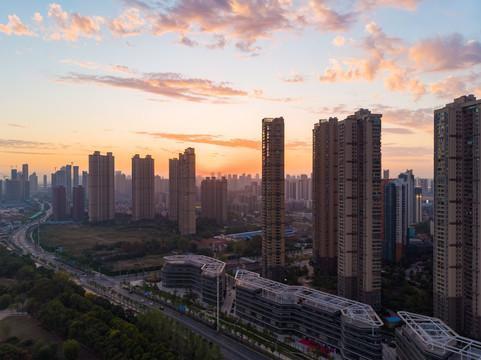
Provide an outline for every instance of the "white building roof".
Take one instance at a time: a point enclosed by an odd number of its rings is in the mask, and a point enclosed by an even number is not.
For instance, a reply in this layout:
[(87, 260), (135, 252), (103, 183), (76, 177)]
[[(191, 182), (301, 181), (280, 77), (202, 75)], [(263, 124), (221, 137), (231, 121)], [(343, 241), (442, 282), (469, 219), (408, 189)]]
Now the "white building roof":
[(237, 270), (235, 277), (242, 285), (254, 289), (262, 289), (264, 297), (272, 298), (279, 303), (287, 303), (298, 304), (302, 302), (314, 307), (333, 312), (341, 311), (343, 315), (352, 320), (359, 321), (372, 326), (382, 326), (383, 322), (376, 313), (369, 305), (313, 289), (303, 286), (292, 286), (283, 284), (269, 279), (263, 278), (258, 274), (247, 270)]

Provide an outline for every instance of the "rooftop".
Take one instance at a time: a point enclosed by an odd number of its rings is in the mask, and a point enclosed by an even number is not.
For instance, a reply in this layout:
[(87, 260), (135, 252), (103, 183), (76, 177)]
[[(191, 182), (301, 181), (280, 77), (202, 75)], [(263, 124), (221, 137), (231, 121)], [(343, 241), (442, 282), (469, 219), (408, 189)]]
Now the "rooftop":
[(341, 311), (343, 315), (351, 319), (373, 326), (382, 326), (383, 322), (369, 305), (306, 287), (302, 286), (292, 286), (283, 284), (269, 279), (263, 278), (258, 274), (247, 270), (237, 270), (235, 277), (236, 280), (241, 282), (245, 286), (255, 289), (262, 289), (267, 295), (271, 294), (275, 296), (278, 302), (298, 304), (300, 301), (317, 308), (331, 310), (332, 312)]
[(467, 359), (481, 359), (481, 342), (460, 336), (443, 322), (439, 319), (422, 315), (401, 311), (398, 314), (406, 324), (415, 334), (427, 348), (430, 348), (435, 351), (450, 352), (458, 354)]
[(216, 259), (202, 255), (173, 255), (164, 257), (169, 263), (188, 264), (199, 266), (203, 272), (211, 273), (215, 275), (220, 274), (225, 270), (226, 263)]

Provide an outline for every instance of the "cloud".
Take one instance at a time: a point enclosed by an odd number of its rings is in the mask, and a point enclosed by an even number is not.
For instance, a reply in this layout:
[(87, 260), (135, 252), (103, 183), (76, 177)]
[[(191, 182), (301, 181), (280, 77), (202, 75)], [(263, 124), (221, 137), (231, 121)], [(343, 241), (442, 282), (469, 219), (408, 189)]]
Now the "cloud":
[(233, 88), (226, 83), (216, 83), (208, 79), (192, 78), (184, 78), (181, 74), (173, 73), (148, 73), (138, 77), (124, 77), (109, 75), (102, 76), (72, 73), (69, 75), (58, 78), (57, 80), (76, 84), (93, 85), (100, 85), (137, 90), (162, 96), (181, 100), (197, 102), (225, 103), (231, 101), (232, 97), (247, 96), (247, 92)]
[(109, 28), (113, 35), (118, 38), (120, 37), (136, 35), (140, 34), (144, 28), (145, 20), (140, 14), (139, 10), (135, 8), (130, 8), (126, 10), (117, 18), (112, 19), (107, 22)]
[(262, 89), (254, 89), (252, 92), (251, 97), (253, 97), (260, 100), (289, 103), (294, 102), (299, 102), (303, 100), (300, 98), (289, 98), (291, 97), (285, 98), (275, 98), (267, 97)]
[(77, 41), (79, 36), (90, 38), (94, 36), (99, 40), (100, 32), (100, 24), (104, 22), (104, 19), (100, 17), (89, 17), (73, 12), (69, 15), (63, 11), (60, 5), (54, 3), (50, 4), (50, 8), (48, 12), (48, 17), (54, 20), (56, 24), (55, 32), (49, 36), (51, 39), (58, 40), (63, 39), (67, 41)]
[(345, 14), (341, 14), (329, 8), (326, 4), (326, 0), (310, 0), (309, 3), (311, 9), (307, 10), (312, 13), (312, 9), (317, 21), (312, 23), (317, 26), (318, 30), (325, 31), (340, 31), (345, 32), (349, 30), (356, 17), (358, 14), (354, 12), (350, 12)]
[(430, 83), (429, 85), (431, 93), (435, 95), (440, 98), (445, 98), (452, 99), (460, 96), (469, 92), (467, 89), (467, 85), (470, 81), (469, 77), (460, 77), (448, 76), (443, 80), (438, 82)]
[(306, 81), (307, 79), (307, 77), (301, 74), (296, 70), (294, 70), (296, 69), (292, 70), (290, 76), (283, 76), (281, 77), (281, 81), (285, 83), (301, 83)]
[(375, 8), (384, 7), (391, 7), (404, 9), (409, 10), (415, 10), (417, 6), (422, 0), (359, 0), (356, 5), (359, 9), (370, 11), (374, 10)]
[(198, 134), (184, 134), (162, 133), (156, 133), (139, 131), (134, 134), (143, 135), (148, 135), (153, 137), (157, 139), (165, 139), (178, 141), (186, 143), (198, 143), (215, 145), (234, 148), (238, 148), (241, 147), (251, 149), (259, 150), (261, 145), (260, 141), (256, 140), (245, 139), (239, 138), (230, 139), (226, 140), (220, 135)]
[(481, 63), (481, 42), (474, 40), (466, 41), (461, 34), (455, 33), (445, 36), (438, 35), (437, 38), (423, 39), (417, 42), (409, 51), (409, 57), (414, 61), (416, 65), (421, 71), (432, 72), (443, 71), (468, 68), (474, 65)]
[(20, 19), (17, 15), (13, 14), (15, 15), (8, 15), (8, 19), (9, 19), (8, 23), (6, 25), (2, 24), (0, 24), (0, 32), (7, 33), (5, 34), (11, 35), (12, 33), (15, 35), (20, 35), (35, 36), (37, 35), (33, 32), (29, 30), (28, 26), (25, 25), (21, 23)]
[(182, 45), (190, 47), (194, 47), (198, 45), (199, 44), (195, 41), (186, 36), (182, 33), (179, 34), (179, 39), (180, 39), (177, 43)]
[(41, 21), (42, 23), (43, 18), (41, 14), (37, 12), (35, 13), (34, 14), (34, 15), (32, 19), (36, 22), (40, 23)]
[(415, 133), (413, 130), (405, 128), (393, 128), (383, 127), (382, 130), (383, 133), (388, 133), (400, 135), (410, 135)]
[(377, 110), (383, 114), (382, 121), (383, 123), (387, 123), (392, 125), (401, 126), (415, 130), (420, 130), (430, 134), (433, 132), (433, 116), (434, 108), (422, 108), (414, 110), (402, 108), (399, 109), (391, 108), (381, 105), (377, 105)]
[(27, 128), (27, 126), (22, 125), (14, 123), (5, 124), (8, 125), (6, 126), (21, 128)]
[(214, 34), (214, 37), (216, 41), (215, 43), (207, 45), (207, 48), (212, 49), (223, 49), (227, 43), (227, 40), (224, 34), (218, 33), (220, 34)]
[(59, 61), (62, 63), (70, 63), (78, 66), (83, 68), (92, 69), (96, 69), (101, 67), (102, 66), (98, 63), (93, 62), (89, 61), (78, 61), (70, 59), (63, 59)]
[(34, 141), (30, 141), (15, 139), (0, 139), (0, 148), (18, 148), (41, 149), (45, 150), (50, 149), (56, 149), (68, 147), (69, 146), (58, 144), (49, 143)]
[(401, 146), (389, 145), (387, 146), (383, 146), (382, 151), (383, 161), (388, 160), (399, 159), (404, 160), (408, 159), (411, 161), (416, 161), (416, 160), (424, 162), (426, 159), (430, 159), (432, 162), (433, 151), (433, 147), (413, 146)]
[(341, 36), (337, 36), (337, 37), (333, 39), (332, 44), (339, 47), (343, 46), (345, 42), (345, 38)]
[(136, 73), (136, 70), (133, 69), (127, 66), (119, 65), (113, 65), (105, 67), (106, 70), (111, 71), (127, 73)]

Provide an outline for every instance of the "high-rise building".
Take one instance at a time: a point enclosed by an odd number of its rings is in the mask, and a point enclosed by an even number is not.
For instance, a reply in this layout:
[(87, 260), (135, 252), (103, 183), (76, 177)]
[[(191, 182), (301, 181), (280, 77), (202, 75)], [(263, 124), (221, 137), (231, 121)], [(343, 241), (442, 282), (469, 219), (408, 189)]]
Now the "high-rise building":
[(16, 174), (19, 182), (19, 192), (20, 200), (24, 201), (29, 199), (30, 197), (29, 175), (28, 164), (23, 164), (22, 167), (22, 171), (20, 174)]
[(211, 178), (207, 177), (201, 184), (201, 212), (202, 216), (210, 219), (214, 219), (218, 224), (223, 224), (227, 222), (227, 181), (225, 177), (217, 180), (215, 177)]
[(72, 165), (66, 165), (64, 169), (65, 169), (66, 193), (67, 199), (72, 200)]
[(385, 182), (382, 190), (384, 193), (383, 200), (383, 222), (382, 257), (387, 260), (399, 262), (403, 258), (403, 254), (408, 238), (408, 217), (407, 213), (408, 197), (408, 184), (402, 177), (391, 181)]
[(72, 213), (72, 217), (74, 221), (79, 221), (83, 220), (85, 213), (85, 194), (83, 186), (80, 185), (78, 186), (73, 187), (73, 200)]
[(3, 201), (3, 187), (4, 181), (2, 180), (0, 180), (0, 203), (4, 202)]
[(329, 118), (329, 120), (321, 120), (315, 124), (313, 131), (313, 177), (312, 181), (313, 201), (313, 226), (314, 230), (313, 253), (313, 260), (316, 265), (316, 269), (325, 274), (337, 273), (337, 239), (338, 217), (338, 118)]
[(434, 315), (456, 331), (477, 339), (481, 338), (481, 206), (479, 199), (481, 188), (481, 167), (479, 161), (480, 145), (478, 141), (480, 124), (481, 99), (477, 99), (471, 94), (456, 99), (442, 108), (434, 110), (434, 246), (433, 277)]
[(20, 192), (19, 188), (20, 184), (20, 181), (16, 180), (7, 179), (5, 183), (5, 194), (6, 202), (13, 203), (21, 202), (20, 201)]
[(384, 169), (383, 172), (383, 179), (386, 180), (390, 178), (389, 175), (390, 172), (389, 169)]
[(359, 301), (378, 309), (381, 303), (381, 206), (381, 114), (372, 114), (368, 109), (361, 109), (354, 114), (339, 122), (338, 129), (339, 135), (338, 174), (338, 295)]
[(88, 173), (87, 171), (82, 171), (82, 185), (84, 189), (85, 194), (85, 198), (87, 201), (89, 197), (88, 188), (89, 190)]
[(284, 190), (284, 120), (281, 116), (280, 118), (264, 118), (262, 121), (262, 275), (272, 280), (283, 282), (285, 270), (285, 230), (284, 209), (285, 205)]
[(99, 151), (95, 151), (93, 155), (89, 155), (89, 207), (89, 221), (97, 221), (110, 220), (114, 219), (115, 214), (114, 187), (114, 157), (110, 151), (105, 155), (101, 155)]
[(154, 178), (154, 159), (148, 154), (143, 160), (137, 153), (132, 159), (132, 220), (151, 219), (155, 218), (155, 197), (154, 193), (155, 189)]
[(414, 190), (414, 199), (415, 207), (414, 205), (415, 214), (415, 218), (414, 216), (415, 223), (419, 223), (422, 222), (422, 200), (423, 196), (422, 195), (422, 191), (421, 187), (415, 187)]
[(53, 193), (53, 217), (54, 221), (64, 221), (67, 217), (67, 207), (66, 190), (64, 186), (60, 185), (55, 187), (52, 189)]
[(46, 191), (48, 187), (47, 180), (47, 176), (48, 175), (44, 174), (43, 179), (43, 187), (44, 191)]
[(29, 176), (29, 190), (30, 194), (36, 194), (38, 191), (38, 178), (35, 172)]
[(414, 174), (412, 169), (409, 169), (405, 172), (399, 174), (398, 178), (404, 179), (407, 184), (407, 202), (408, 200), (407, 207), (407, 213), (409, 225), (415, 224), (416, 222), (415, 217), (416, 219), (415, 212), (415, 196), (414, 192), (415, 182)]
[(178, 227), (181, 234), (195, 234), (196, 230), (195, 211), (196, 182), (195, 169), (195, 152), (194, 148), (187, 148), (183, 154), (179, 154), (179, 159), (169, 159), (169, 219), (178, 222)]
[(76, 187), (80, 185), (79, 182), (79, 166), (73, 166), (73, 187)]

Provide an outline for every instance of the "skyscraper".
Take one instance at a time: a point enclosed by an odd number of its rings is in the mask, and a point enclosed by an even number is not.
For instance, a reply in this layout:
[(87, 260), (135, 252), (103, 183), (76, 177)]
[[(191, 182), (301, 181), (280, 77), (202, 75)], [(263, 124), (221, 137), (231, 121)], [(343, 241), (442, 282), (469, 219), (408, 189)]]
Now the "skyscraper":
[(53, 217), (54, 221), (62, 221), (66, 219), (67, 215), (67, 209), (66, 190), (64, 186), (60, 185), (55, 187), (52, 189), (53, 193)]
[(88, 191), (89, 187), (88, 176), (88, 172), (86, 171), (82, 171), (82, 185), (84, 189), (85, 195), (85, 199), (88, 200), (89, 196)]
[(407, 207), (408, 225), (416, 224), (415, 207), (415, 192), (414, 194), (415, 181), (413, 171), (412, 169), (409, 169), (405, 172), (399, 174), (398, 178), (404, 179), (407, 184)]
[(79, 182), (79, 167), (77, 166), (73, 166), (73, 187), (76, 187), (80, 185)]
[(338, 118), (329, 118), (329, 120), (321, 120), (314, 126), (313, 133), (313, 177), (312, 181), (313, 201), (313, 224), (314, 230), (313, 253), (313, 260), (316, 265), (316, 269), (325, 274), (332, 274), (337, 272), (337, 245), (338, 213)]
[(210, 219), (214, 219), (218, 224), (223, 224), (227, 222), (227, 181), (225, 177), (217, 180), (215, 177), (211, 178), (207, 177), (201, 184), (201, 212), (202, 216)]
[(194, 148), (187, 148), (183, 154), (179, 154), (179, 159), (169, 159), (169, 219), (178, 222), (178, 227), (181, 234), (195, 234), (196, 230), (195, 211), (195, 198), (196, 194), (195, 175), (195, 152)]
[(280, 118), (264, 118), (262, 121), (262, 276), (275, 281), (283, 282), (285, 269), (284, 214), (284, 190), (284, 120), (281, 116)]
[(65, 179), (66, 193), (67, 199), (72, 200), (72, 165), (66, 165), (64, 169), (65, 173)]
[(368, 109), (361, 109), (354, 114), (339, 122), (338, 129), (339, 133), (338, 174), (339, 187), (338, 200), (338, 295), (368, 304), (378, 309), (381, 303), (381, 154), (381, 114), (372, 114)]
[(472, 94), (455, 99), (454, 102), (434, 111), (434, 256), (433, 267), (434, 316), (439, 318), (456, 331), (477, 339), (481, 338), (481, 223), (481, 205), (479, 198), (481, 187), (481, 167), (479, 163), (480, 145), (478, 141), (479, 135), (481, 100), (477, 100)]
[(154, 182), (154, 159), (148, 154), (143, 160), (137, 153), (132, 159), (132, 220), (151, 219), (155, 218), (155, 197), (154, 193), (155, 189)]
[(81, 186), (77, 186), (73, 187), (73, 200), (72, 213), (72, 217), (74, 221), (80, 221), (84, 218), (85, 212), (85, 195), (83, 186), (79, 185)]
[(114, 219), (115, 202), (114, 199), (114, 157), (110, 151), (105, 155), (100, 155), (100, 151), (95, 151), (93, 155), (89, 155), (89, 221), (101, 221)]
[(390, 261), (401, 261), (406, 244), (407, 246), (408, 232), (408, 188), (409, 184), (402, 178), (398, 178), (391, 181), (387, 180), (383, 180), (384, 184), (382, 191), (384, 192), (383, 201), (384, 210), (383, 213), (384, 218), (383, 221), (384, 228), (382, 242), (382, 257)]

